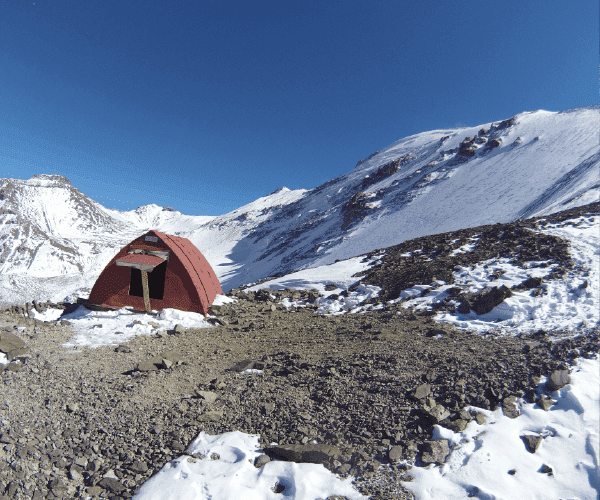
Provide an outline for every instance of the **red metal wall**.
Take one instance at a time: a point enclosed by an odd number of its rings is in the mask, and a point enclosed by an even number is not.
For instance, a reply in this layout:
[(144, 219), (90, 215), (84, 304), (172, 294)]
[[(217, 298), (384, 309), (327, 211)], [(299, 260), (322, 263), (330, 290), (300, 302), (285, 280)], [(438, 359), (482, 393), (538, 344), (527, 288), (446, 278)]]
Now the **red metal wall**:
[[(141, 244), (159, 249), (170, 249), (170, 255), (166, 270), (163, 300), (150, 299), (151, 309), (160, 311), (165, 308), (173, 308), (185, 311), (199, 312), (206, 315), (210, 306), (217, 294), (221, 294), (222, 290), (216, 275), (210, 265), (196, 247), (187, 239), (164, 234), (157, 231), (150, 231), (127, 245), (112, 259), (98, 278), (90, 294), (89, 300), (95, 304), (118, 308), (130, 306), (137, 310), (145, 311), (143, 298), (129, 295), (130, 268), (117, 266), (115, 261), (127, 254), (131, 244)], [(144, 241), (145, 235), (156, 235), (164, 244), (152, 243)]]

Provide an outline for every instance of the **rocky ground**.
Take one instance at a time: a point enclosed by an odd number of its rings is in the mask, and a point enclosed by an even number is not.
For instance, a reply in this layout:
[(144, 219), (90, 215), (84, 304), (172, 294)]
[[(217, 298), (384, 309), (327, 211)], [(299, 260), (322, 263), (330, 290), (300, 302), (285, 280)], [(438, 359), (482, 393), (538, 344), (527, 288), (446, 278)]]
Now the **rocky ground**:
[[(131, 498), (138, 487), (170, 460), (182, 454), (190, 441), (201, 431), (213, 434), (236, 430), (260, 435), (267, 455), (256, 466), (271, 458), (318, 461), (336, 473), (355, 476), (358, 489), (374, 499), (412, 498), (396, 484), (410, 475), (405, 460), (420, 464), (441, 461), (446, 452), (429, 441), (434, 423), (458, 430), (483, 415), (463, 410), (470, 405), (491, 409), (501, 406), (510, 414), (515, 395), (533, 401), (541, 375), (561, 374), (576, 357), (588, 357), (599, 351), (600, 332), (595, 330), (568, 337), (558, 332), (540, 331), (528, 336), (477, 335), (434, 323), (431, 312), (413, 312), (397, 304), (363, 314), (326, 317), (314, 314), (315, 306), (287, 309), (275, 304), (285, 296), (315, 300), (314, 292), (275, 291), (276, 301), (268, 293), (235, 291), (238, 303), (213, 308), (220, 322), (212, 329), (178, 329), (138, 337), (117, 347), (66, 349), (62, 346), (73, 334), (68, 323), (41, 323), (28, 317), (26, 309), (12, 308), (0, 314), (0, 348), (13, 360), (0, 375), (0, 498)], [(489, 241), (458, 264), (434, 237), (389, 248), (381, 265), (359, 279), (383, 288), (382, 296), (389, 301), (413, 280), (428, 284), (427, 278), (447, 279), (455, 265), (471, 265), (491, 255), (513, 253), (514, 259), (555, 260), (557, 274), (571, 266), (565, 243), (556, 238), (541, 240), (526, 228), (539, 222), (529, 221), (465, 230), (467, 235), (489, 233)], [(462, 307), (481, 307), (490, 298), (472, 297), (457, 289)], [(411, 245), (438, 259), (399, 259)], [(511, 235), (513, 244), (502, 243), (501, 232)], [(262, 374), (241, 374), (247, 368), (262, 369)], [(408, 274), (399, 262), (414, 267)], [(551, 404), (542, 397), (538, 402), (543, 406)], [(276, 441), (281, 447), (267, 446)]]

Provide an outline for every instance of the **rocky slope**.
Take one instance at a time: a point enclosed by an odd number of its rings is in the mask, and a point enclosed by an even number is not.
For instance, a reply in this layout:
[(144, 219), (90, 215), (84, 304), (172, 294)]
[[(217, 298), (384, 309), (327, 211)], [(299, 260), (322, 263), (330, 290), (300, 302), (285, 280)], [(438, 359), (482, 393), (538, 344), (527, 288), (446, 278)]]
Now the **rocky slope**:
[[(209, 331), (179, 328), (133, 339), (116, 347), (68, 350), (61, 346), (73, 335), (67, 322), (41, 323), (27, 317), (26, 310), (13, 308), (0, 315), (0, 348), (13, 358), (1, 375), (3, 400), (0, 404), (0, 488), (6, 498), (130, 498), (138, 487), (169, 460), (183, 453), (187, 445), (202, 429), (211, 434), (237, 430), (261, 435), (266, 459), (282, 457), (320, 461), (337, 473), (355, 475), (357, 488), (374, 499), (410, 498), (397, 484), (398, 478), (407, 478), (405, 459), (419, 464), (443, 461), (448, 451), (431, 442), (432, 426), (437, 423), (456, 430), (483, 415), (463, 410), (468, 404), (488, 409), (502, 406), (508, 416), (514, 409), (514, 397), (522, 397), (546, 407), (552, 402), (536, 392), (541, 376), (554, 374), (557, 381), (575, 358), (595, 356), (600, 346), (600, 331), (587, 329), (567, 335), (563, 332), (542, 331), (520, 336), (477, 335), (433, 322), (431, 311), (410, 311), (398, 303), (361, 314), (328, 317), (314, 314), (315, 306), (286, 309), (276, 303), (286, 296), (314, 302), (318, 293), (293, 291), (246, 292), (234, 289), (237, 303), (214, 308), (216, 328)], [(357, 278), (382, 287), (382, 301), (395, 297), (399, 288), (417, 281), (430, 283), (431, 273), (445, 277), (461, 258), (460, 265), (472, 265), (492, 255), (504, 255), (521, 262), (552, 259), (559, 274), (572, 264), (562, 240), (534, 235), (526, 229), (544, 221), (526, 221), (472, 229), (482, 236), (475, 251), (454, 258), (437, 245), (436, 236), (422, 238), (388, 249), (380, 265)], [(598, 204), (546, 217), (549, 222), (599, 212)], [(408, 263), (411, 273), (405, 274), (403, 252), (419, 248), (427, 249)], [(483, 299), (457, 291), (457, 297), (475, 307)], [(460, 242), (472, 233), (463, 231), (444, 235)], [(262, 375), (239, 373), (247, 368), (262, 368)], [(507, 235), (508, 243), (496, 237), (498, 228)], [(390, 464), (385, 473), (378, 469), (379, 464)], [(309, 448), (315, 438), (323, 447)], [(26, 344), (21, 347), (13, 336), (21, 338)], [(267, 446), (276, 440), (278, 449)]]

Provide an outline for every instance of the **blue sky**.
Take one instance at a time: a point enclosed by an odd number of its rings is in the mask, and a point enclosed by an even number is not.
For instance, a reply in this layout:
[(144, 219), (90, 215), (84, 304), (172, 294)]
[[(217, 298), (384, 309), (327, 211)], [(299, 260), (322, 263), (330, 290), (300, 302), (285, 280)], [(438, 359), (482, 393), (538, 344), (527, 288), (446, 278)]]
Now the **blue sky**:
[(79, 0), (11, 1), (0, 5), (0, 177), (27, 178), (39, 173), (65, 175), (79, 190), (111, 207), (130, 209), (153, 202), (192, 215), (221, 215), (281, 187), (309, 189), (352, 170), (358, 161), (403, 137), (428, 130), (502, 120), (520, 112), (539, 109), (556, 111), (598, 103), (598, 60), (599, 6), (597, 0), (571, 2), (544, 0), (489, 2), (445, 1), (323, 1), (281, 2), (107, 0), (83, 2)]

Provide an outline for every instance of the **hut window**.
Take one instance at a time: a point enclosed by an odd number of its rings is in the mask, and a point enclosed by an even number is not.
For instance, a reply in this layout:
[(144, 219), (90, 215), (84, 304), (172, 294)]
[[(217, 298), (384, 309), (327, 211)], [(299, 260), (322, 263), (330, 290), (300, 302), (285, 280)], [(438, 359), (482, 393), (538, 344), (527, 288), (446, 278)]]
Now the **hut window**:
[[(153, 271), (148, 273), (149, 299), (163, 300), (166, 269), (167, 262), (165, 261), (154, 268)], [(132, 267), (131, 269), (129, 295), (139, 297), (143, 297), (143, 292), (141, 272), (140, 270)]]

